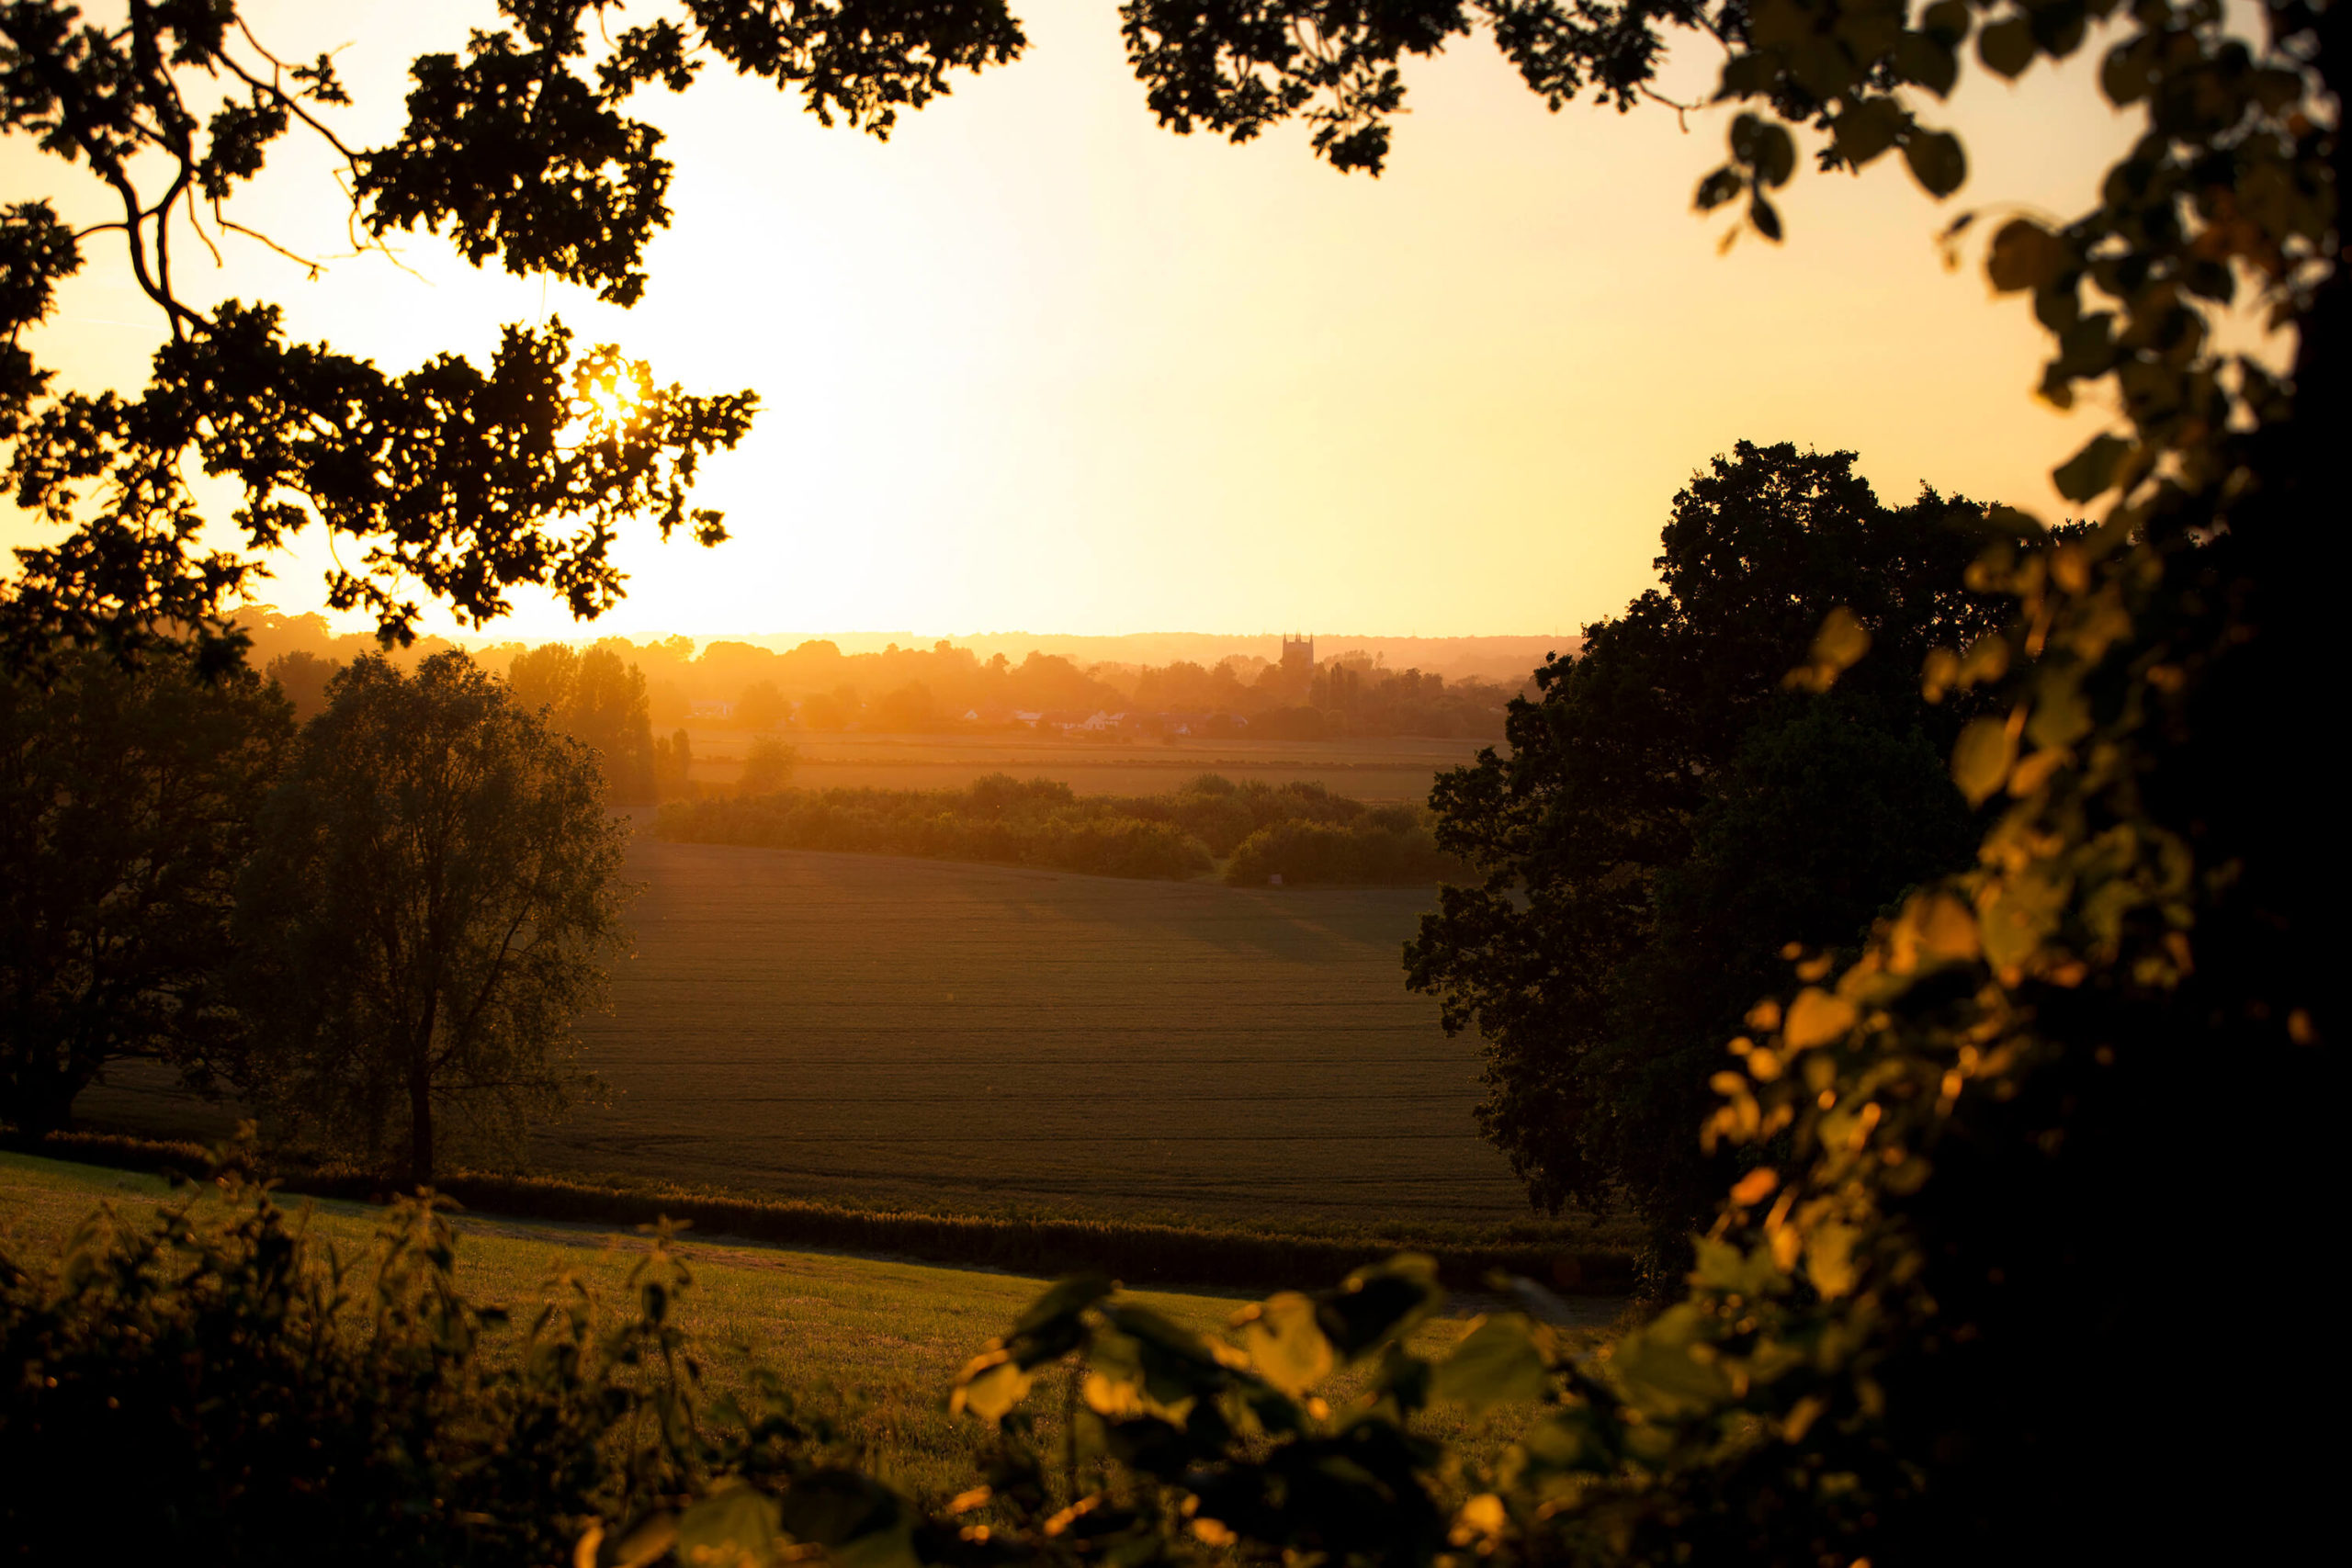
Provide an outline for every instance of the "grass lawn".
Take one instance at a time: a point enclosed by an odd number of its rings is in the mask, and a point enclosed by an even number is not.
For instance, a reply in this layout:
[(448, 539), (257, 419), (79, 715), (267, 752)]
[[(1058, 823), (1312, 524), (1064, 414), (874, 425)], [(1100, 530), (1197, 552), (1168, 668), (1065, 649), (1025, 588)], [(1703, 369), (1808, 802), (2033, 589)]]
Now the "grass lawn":
[[(773, 1367), (806, 1392), (805, 1409), (834, 1420), (867, 1465), (918, 1498), (935, 1505), (969, 1484), (978, 1429), (945, 1415), (945, 1396), (956, 1373), (989, 1337), (1002, 1331), (1046, 1282), (1033, 1278), (689, 1237), (677, 1248), (693, 1271), (694, 1287), (678, 1303), (680, 1320), (711, 1347), (715, 1379), (731, 1382), (751, 1359)], [(644, 1235), (469, 1214), (458, 1216), (459, 1284), (475, 1300), (526, 1310), (546, 1298), (551, 1280), (569, 1270), (603, 1302), (620, 1304), (628, 1271), (648, 1244)], [(163, 1179), (0, 1153), (0, 1253), (36, 1273), (49, 1267), (80, 1223), (105, 1201), (133, 1224), (176, 1197)], [(309, 1235), (349, 1258), (368, 1252), (383, 1215), (356, 1203), (295, 1200), (288, 1206), (308, 1215)], [(1241, 1302), (1242, 1296), (1137, 1292), (1138, 1298), (1196, 1329), (1219, 1327)], [(1479, 1303), (1464, 1302), (1420, 1331), (1416, 1348), (1437, 1350), (1459, 1338)], [(1511, 1425), (1501, 1416), (1471, 1446), (1473, 1454), (1500, 1448)], [(1465, 1423), (1441, 1411), (1427, 1417), (1432, 1435), (1470, 1436)], [(1059, 1407), (1060, 1393), (1047, 1382), (1035, 1397), (1043, 1412)], [(1604, 1331), (1600, 1308), (1578, 1330), (1591, 1339)]]

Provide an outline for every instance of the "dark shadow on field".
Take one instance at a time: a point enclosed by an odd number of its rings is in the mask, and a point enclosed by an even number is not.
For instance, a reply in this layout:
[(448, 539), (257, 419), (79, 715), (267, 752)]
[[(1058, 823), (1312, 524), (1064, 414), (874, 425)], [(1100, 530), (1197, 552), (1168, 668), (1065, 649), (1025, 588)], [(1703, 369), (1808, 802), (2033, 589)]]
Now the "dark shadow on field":
[[(889, 857), (664, 843), (639, 835), (626, 873), (646, 887), (633, 912), (638, 953), (616, 969), (609, 1013), (582, 1020), (582, 1055), (616, 1091), (609, 1109), (584, 1111), (534, 1138), (534, 1160), (549, 1171), (825, 1199), (850, 1204), (1374, 1226), (1493, 1225), (1531, 1218), (1521, 1189), (1471, 1117), (1481, 1092), (1476, 1042), (1445, 1038), (1430, 1000), (1404, 991), (1398, 951), (1430, 897), (1419, 889), (1281, 890), (1145, 882)], [(85, 1112), (130, 1123), (163, 1118), (181, 1136), (220, 1111), (154, 1091), (103, 1090)]]
[(698, 1179), (869, 1201), (997, 1203), (1136, 1212), (1487, 1220), (1521, 1217), (1525, 1200), (1469, 1116), (1478, 1094), (1475, 1047), (1442, 1036), (1432, 1003), (1404, 991), (1397, 953), (1430, 896), (1419, 889), (1266, 890), (1118, 879), (891, 857), (662, 843), (640, 837), (631, 849), (632, 874), (649, 885), (636, 912), (639, 955), (616, 976), (613, 1015), (584, 1029), (590, 1057), (620, 1093), (615, 1108), (558, 1127), (538, 1144), (548, 1163), (571, 1168)]

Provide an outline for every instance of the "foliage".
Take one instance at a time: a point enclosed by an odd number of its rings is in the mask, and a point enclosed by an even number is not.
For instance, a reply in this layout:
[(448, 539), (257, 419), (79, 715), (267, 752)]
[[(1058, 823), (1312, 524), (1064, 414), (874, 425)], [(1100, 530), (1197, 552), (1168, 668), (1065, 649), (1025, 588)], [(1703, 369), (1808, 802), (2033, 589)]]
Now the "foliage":
[(1110, 875), (1187, 879), (1210, 871), (1214, 859), (1230, 858), (1226, 880), (1263, 886), (1270, 874), (1295, 869), (1297, 881), (1364, 885), (1408, 885), (1431, 881), (1452, 863), (1435, 852), (1418, 809), (1408, 807), (1371, 808), (1313, 783), (1237, 784), (1218, 775), (1202, 775), (1178, 790), (1156, 796), (1079, 796), (1063, 782), (992, 774), (962, 790), (787, 789), (752, 798), (697, 800), (663, 808), (657, 835), (675, 840), (899, 854), (1010, 863)]
[(605, 954), (625, 942), (617, 871), (625, 829), (606, 817), (596, 763), (580, 744), (552, 734), (462, 652), (430, 657), (411, 678), (370, 657), (336, 677), (328, 711), (305, 728), (237, 885), (236, 931), (248, 951), (238, 989), (254, 1033), (236, 1072), (239, 1087), (291, 1130), (321, 1132), (371, 1159), (404, 1144), (409, 1179), (430, 1183), (443, 1113), (513, 1150), (521, 1125), (557, 1111), (585, 1080), (567, 1064), (571, 1020), (602, 993)]
[(672, 800), (691, 796), (694, 788), (691, 773), (693, 760), (691, 741), (686, 730), (679, 728), (670, 737), (654, 741), (653, 764), (657, 800)]
[(287, 748), (292, 728), (285, 701), (248, 674), (205, 682), (181, 660), (159, 660), (130, 672), (104, 659), (76, 654), (46, 680), (19, 670), (0, 680), (0, 1117), (31, 1132), (65, 1125), (75, 1097), (114, 1060), (163, 1056), (204, 1083), (208, 1064), (236, 1041), (240, 1025), (219, 984), (229, 960), (232, 883), (254, 840), (256, 816)]
[(791, 705), (772, 681), (753, 682), (735, 702), (733, 717), (740, 728), (755, 731), (774, 729), (781, 727), (790, 716)]
[(1225, 881), (1238, 886), (1264, 885), (1278, 875), (1283, 885), (1427, 885), (1461, 872), (1459, 863), (1439, 850), (1419, 807), (1403, 806), (1374, 808), (1345, 826), (1294, 818), (1256, 829), (1237, 847), (1224, 872)]
[[(883, 1527), (894, 1504), (879, 1488), (817, 1462), (822, 1433), (800, 1424), (769, 1376), (755, 1372), (742, 1394), (714, 1395), (673, 1307), (692, 1279), (662, 1235), (630, 1274), (628, 1308), (602, 1310), (575, 1280), (559, 1277), (551, 1303), (518, 1325), (503, 1310), (468, 1300), (454, 1280), (455, 1239), (436, 1204), (406, 1200), (387, 1214), (372, 1269), (311, 1239), (263, 1193), (229, 1176), (220, 1200), (179, 1201), (136, 1226), (109, 1209), (91, 1219), (48, 1278), (0, 1258), (0, 1456), (13, 1480), (0, 1498), (0, 1519), (16, 1551), (38, 1562), (89, 1555), (95, 1533), (109, 1556), (269, 1564), (317, 1562), (322, 1540), (348, 1563), (544, 1563), (571, 1560), (578, 1540), (635, 1546), (639, 1563), (729, 1516), (727, 1492), (696, 1505), (717, 1483), (766, 1487), (806, 1538), (842, 1546), (862, 1532), (855, 1516), (829, 1529), (819, 1514), (865, 1496)], [(100, 1517), (90, 1468), (97, 1455), (131, 1480), (107, 1488)]]
[(275, 685), (291, 707), (296, 723), (305, 723), (325, 707), (327, 685), (343, 666), (338, 662), (306, 650), (297, 649), (269, 660), (263, 669), (263, 680)]
[[(1919, 114), (1957, 80), (1963, 47), (2005, 78), (2076, 51), (2103, 22), (2102, 93), (2146, 126), (2079, 219), (2004, 222), (1987, 262), (1996, 288), (2027, 293), (2057, 342), (2041, 389), (2054, 402), (2110, 390), (2122, 423), (2057, 471), (2063, 493), (2109, 509), (2088, 538), (1989, 547), (1971, 581), (2013, 601), (2006, 626), (1928, 660), (1932, 694), (1996, 694), (1953, 745), (1954, 780), (1992, 815), (1973, 869), (1917, 891), (1859, 954), (1804, 953), (1791, 996), (1753, 1009), (1709, 1129), (1767, 1157), (1735, 1183), (1682, 1300), (1595, 1371), (1551, 1360), (1532, 1329), (1504, 1326), (1434, 1370), (1389, 1347), (1430, 1294), (1408, 1264), (1324, 1298), (1268, 1302), (1226, 1353), (1125, 1309), (1095, 1281), (1051, 1292), (964, 1380), (965, 1408), (1008, 1415), (1037, 1368), (1082, 1348), (1107, 1443), (1134, 1477), (1043, 1513), (1042, 1467), (1013, 1449), (984, 1494), (1007, 1524), (915, 1535), (919, 1554), (940, 1563), (1189, 1555), (1422, 1561), (1453, 1551), (1508, 1560), (1770, 1563), (2280, 1555), (2324, 1497), (2324, 1446), (2292, 1442), (2311, 1395), (2260, 1355), (2183, 1370), (2177, 1317), (2154, 1302), (2186, 1235), (2215, 1278), (2265, 1282), (2264, 1344), (2312, 1344), (2342, 1095), (2333, 958), (2342, 886), (2324, 745), (2335, 520), (2348, 513), (2339, 443), (2346, 311), (2339, 210), (2345, 7), (2266, 0), (2261, 40), (2233, 35), (2219, 4), (1936, 0), (1915, 17), (1894, 0), (1803, 0), (1573, 8), (1543, 1), (1477, 8), (1532, 88), (1557, 104), (1589, 85), (1624, 107), (1645, 93), (1670, 28), (1722, 40), (1732, 160), (1700, 186), (1703, 209), (1739, 200), (1768, 239), (1808, 127), (1825, 165), (1861, 167), (1894, 150), (1934, 196), (1961, 186), (1964, 150)], [(1403, 92), (1395, 64), (1471, 27), (1458, 0), (1367, 7), (1134, 0), (1125, 13), (1130, 51), (1163, 118), (1246, 136), (1304, 110), (1335, 164), (1377, 168)], [(1427, 1390), (1478, 1400), (1527, 1393), (1557, 1400), (1499, 1473), (1446, 1520), (1422, 1480), (1446, 1463), (1402, 1425)], [(2249, 294), (2293, 337), (2291, 375), (2221, 349), (2215, 310)], [(19, 217), (8, 238), (12, 303), (34, 295), (72, 259), (54, 229)], [(1372, 1404), (1327, 1428), (1309, 1397), (1326, 1355), (1376, 1359)], [(1831, 619), (1795, 667), (1814, 689), (1837, 688), (1852, 626)], [(780, 1516), (728, 1502), (732, 1538), (771, 1555)]]
[[(1733, 1555), (1748, 1563), (2267, 1553), (2312, 1527), (2320, 1461), (2309, 1448), (2252, 1436), (2293, 1429), (2299, 1395), (2263, 1373), (2181, 1376), (2174, 1328), (2149, 1307), (2164, 1259), (2197, 1235), (2215, 1278), (2265, 1278), (2282, 1302), (2320, 1289), (2314, 1249), (2340, 1094), (2341, 1010), (2332, 982), (2341, 863), (2319, 733), (2345, 471), (2335, 449), (2347, 397), (2341, 210), (2346, 7), (2270, 0), (2248, 39), (2217, 4), (1932, 4), (1917, 16), (1885, 0), (1773, 0), (1759, 6), (1498, 12), (1495, 33), (1539, 90), (1641, 89), (1668, 26), (1703, 26), (1727, 47), (1719, 96), (1756, 106), (1732, 121), (1732, 162), (1701, 185), (1702, 209), (1738, 199), (1768, 239), (1781, 229), (1767, 194), (1795, 172), (1793, 127), (1820, 132), (1823, 164), (1860, 167), (1898, 146), (1917, 180), (1940, 197), (1964, 178), (1962, 147), (1918, 117), (1956, 81), (1962, 46), (2004, 78), (2076, 52), (2102, 22), (2100, 92), (2145, 129), (2074, 221), (2012, 217), (1993, 235), (1986, 267), (1996, 290), (2027, 293), (2056, 342), (2040, 392), (2055, 404), (2109, 394), (2120, 421), (2053, 474), (2068, 500), (2107, 509), (2086, 537), (2050, 541), (2016, 513), (1970, 569), (1970, 586), (2010, 598), (2007, 625), (1926, 661), (1930, 697), (1996, 694), (1952, 745), (1954, 782), (1992, 815), (1973, 869), (1917, 891), (1857, 955), (1802, 953), (1792, 996), (1754, 1009), (1708, 1130), (1768, 1159), (1735, 1183), (1683, 1300), (1619, 1356), (1638, 1398), (1581, 1391), (1554, 1434), (1530, 1442), (1521, 1484), (1463, 1525), (1495, 1555), (1660, 1562)], [(1363, 128), (1329, 144), (1337, 162), (1374, 162), (1376, 123), (1397, 107), (1376, 68), (1463, 25), (1444, 0), (1403, 13), (1130, 9), (1130, 48), (1170, 98), (1161, 112), (1245, 133), (1329, 86)], [(2226, 351), (2218, 316), (2247, 297), (2291, 336), (2291, 372)], [(1834, 658), (1798, 665), (1815, 688), (1835, 682)]]
[(508, 668), (507, 683), (515, 702), (526, 711), (539, 714), (547, 726), (596, 752), (609, 799), (616, 804), (650, 804), (656, 797), (653, 744), (645, 678), (634, 665), (626, 665), (612, 649), (597, 646), (582, 652), (562, 644), (549, 644), (517, 654)]
[[(947, 91), (949, 72), (1010, 61), (1024, 40), (1000, 0), (778, 9), (737, 0), (689, 0), (685, 13), (609, 33), (604, 0), (502, 0), (506, 27), (473, 32), (465, 50), (418, 58), (401, 135), (380, 149), (348, 145), (332, 123), (350, 101), (330, 56), (289, 63), (260, 43), (233, 3), (133, 5), (118, 23), (85, 22), (65, 0), (27, 0), (0, 8), (0, 129), (97, 176), (120, 211), (115, 222), (132, 279), (169, 329), (143, 393), (59, 391), (17, 339), (51, 314), (56, 284), (84, 265), (83, 243), (45, 199), (17, 201), (0, 215), (0, 429), (18, 503), (66, 532), (60, 543), (19, 551), (19, 574), (0, 592), (0, 635), (17, 659), (48, 659), (61, 639), (130, 649), (191, 637), (209, 669), (234, 660), (241, 645), (223, 607), (290, 535), (313, 523), (362, 547), (356, 565), (330, 574), (331, 604), (370, 611), (387, 641), (413, 638), (419, 586), (477, 624), (503, 613), (516, 584), (548, 586), (584, 619), (610, 607), (623, 589), (609, 551), (622, 523), (650, 517), (665, 538), (682, 526), (706, 545), (725, 537), (720, 513), (689, 504), (701, 462), (747, 432), (756, 397), (687, 393), (608, 344), (580, 351), (561, 321), (507, 326), (487, 368), (444, 353), (404, 373), (284, 336), (277, 305), (232, 299), (203, 311), (186, 299), (174, 257), (217, 233), (283, 248), (234, 218), (236, 195), (288, 132), (319, 138), (341, 164), (356, 234), (443, 229), (468, 260), (580, 285), (627, 307), (645, 291), (644, 248), (669, 217), (662, 132), (627, 111), (640, 88), (688, 89), (707, 59), (800, 92), (811, 111), (887, 136), (898, 114)], [(189, 471), (199, 469), (243, 491), (232, 523), (243, 551), (205, 551)], [(200, 105), (225, 88), (208, 121)]]
[(789, 790), (751, 798), (701, 800), (664, 808), (656, 830), (662, 837), (687, 841), (748, 843), (776, 847), (916, 855), (929, 858), (993, 862), (1106, 875), (1184, 879), (1206, 872), (1212, 864), (1206, 849), (1179, 827), (1119, 812), (1105, 796), (1080, 803), (1064, 784), (1040, 779), (1023, 785), (1003, 775), (990, 775), (964, 791)]
[(772, 736), (762, 736), (752, 740), (738, 784), (739, 791), (748, 795), (772, 794), (787, 786), (797, 760), (797, 751), (794, 747)]
[[(1581, 655), (1537, 671), (1538, 699), (1515, 701), (1508, 721), (1512, 750), (1441, 776), (1433, 794), (1438, 843), (1476, 868), (1477, 886), (1447, 887), (1406, 953), (1410, 985), (1441, 998), (1446, 1028), (1485, 1036), (1488, 1095), (1479, 1117), (1539, 1204), (1632, 1202), (1669, 1261), (1709, 1216), (1731, 1173), (1701, 1156), (1694, 1131), (1712, 1107), (1707, 1083), (1747, 1006), (1781, 978), (1783, 944), (1855, 945), (1881, 909), (1914, 882), (1962, 864), (1973, 841), (1966, 806), (1940, 763), (1958, 720), (1920, 705), (1912, 672), (1939, 641), (1969, 640), (1999, 626), (1997, 601), (1961, 592), (1959, 578), (1986, 536), (1982, 508), (1927, 492), (1906, 508), (1882, 507), (1844, 453), (1823, 455), (1742, 444), (1679, 494), (1657, 564), (1664, 581), (1615, 620), (1588, 627)], [(1819, 626), (1835, 612), (1849, 640), (1830, 654), (1834, 694), (1792, 688), (1787, 674), (1812, 656)]]

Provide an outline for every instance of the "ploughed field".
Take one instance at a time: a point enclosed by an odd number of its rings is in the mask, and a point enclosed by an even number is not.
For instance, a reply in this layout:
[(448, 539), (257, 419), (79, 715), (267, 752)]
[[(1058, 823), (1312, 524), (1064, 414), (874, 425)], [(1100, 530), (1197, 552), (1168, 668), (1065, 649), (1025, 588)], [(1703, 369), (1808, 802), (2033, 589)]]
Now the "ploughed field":
[(889, 1203), (1243, 1219), (1489, 1221), (1524, 1215), (1524, 1196), (1470, 1121), (1477, 1092), (1475, 1046), (1442, 1035), (1432, 1003), (1404, 991), (1397, 953), (1430, 897), (1427, 890), (1287, 891), (1146, 882), (884, 857), (664, 843), (638, 837), (630, 873), (649, 886), (635, 910), (639, 953), (616, 973), (612, 1014), (584, 1022), (586, 1057), (616, 1091), (615, 1102), (543, 1133), (536, 1152), (545, 1167)]
[[(1502, 1157), (1476, 1134), (1476, 1043), (1442, 1034), (1432, 1001), (1404, 990), (1398, 953), (1433, 897), (1429, 888), (1280, 889), (1128, 880), (969, 863), (653, 840), (641, 818), (626, 874), (645, 887), (632, 911), (638, 953), (616, 965), (608, 1012), (582, 1020), (584, 1056), (615, 1095), (537, 1134), (532, 1161), (541, 1170), (889, 1207), (1136, 1218), (1378, 1233), (1487, 1232), (1533, 1219)], [(134, 1063), (76, 1104), (85, 1122), (174, 1135), (218, 1135), (234, 1121), (232, 1109), (198, 1105)]]

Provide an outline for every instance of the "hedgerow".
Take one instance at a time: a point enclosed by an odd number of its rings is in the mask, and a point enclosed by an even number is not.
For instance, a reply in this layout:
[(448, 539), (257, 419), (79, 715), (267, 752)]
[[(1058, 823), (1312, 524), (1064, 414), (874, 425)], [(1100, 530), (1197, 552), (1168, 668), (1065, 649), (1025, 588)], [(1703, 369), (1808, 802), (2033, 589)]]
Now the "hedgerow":
[(1371, 807), (1313, 783), (1238, 784), (1207, 773), (1168, 794), (1148, 796), (1080, 796), (1060, 782), (995, 774), (961, 790), (789, 789), (767, 795), (674, 802), (662, 808), (656, 834), (673, 840), (881, 853), (1005, 863), (1107, 875), (1182, 880), (1207, 874), (1216, 859), (1231, 857), (1227, 880), (1264, 884), (1273, 873), (1299, 882), (1410, 885), (1432, 882), (1453, 863), (1435, 852), (1417, 806)]

